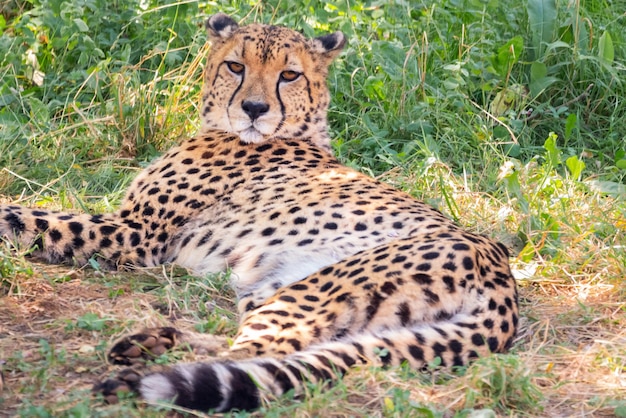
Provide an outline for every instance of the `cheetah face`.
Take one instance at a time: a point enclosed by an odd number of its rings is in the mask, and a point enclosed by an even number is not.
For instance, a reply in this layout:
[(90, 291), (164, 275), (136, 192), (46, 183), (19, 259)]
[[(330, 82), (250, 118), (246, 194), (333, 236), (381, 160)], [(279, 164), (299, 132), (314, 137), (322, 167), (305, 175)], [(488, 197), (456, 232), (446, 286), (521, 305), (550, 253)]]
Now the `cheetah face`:
[(339, 32), (313, 39), (307, 39), (299, 33), (287, 28), (255, 24), (239, 27), (237, 23), (226, 15), (218, 14), (207, 20), (207, 26), (212, 45), (205, 72), (202, 114), (202, 130), (218, 129), (237, 134), (244, 142), (257, 143), (272, 139), (293, 138), (304, 136), (327, 138), (326, 114), (329, 100), (326, 78), (329, 65), (345, 45), (345, 36)]

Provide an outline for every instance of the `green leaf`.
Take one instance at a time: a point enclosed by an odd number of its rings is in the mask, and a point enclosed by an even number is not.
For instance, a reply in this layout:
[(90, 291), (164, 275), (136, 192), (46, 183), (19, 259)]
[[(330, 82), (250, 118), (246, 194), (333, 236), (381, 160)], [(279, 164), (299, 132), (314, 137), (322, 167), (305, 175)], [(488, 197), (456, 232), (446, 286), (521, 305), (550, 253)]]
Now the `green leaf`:
[(565, 138), (568, 139), (570, 138), (573, 131), (577, 126), (578, 121), (577, 118), (576, 114), (572, 113), (573, 114), (569, 114), (566, 120), (565, 127)]
[(621, 184), (616, 182), (608, 181), (602, 181), (592, 180), (587, 182), (586, 182), (592, 190), (602, 193), (610, 195), (619, 196), (623, 197), (626, 196), (626, 185)]
[(626, 159), (621, 159), (616, 161), (616, 167), (626, 170)]
[(555, 0), (528, 0), (527, 7), (527, 12), (529, 20), (530, 30), (532, 34), (533, 50), (536, 59), (542, 58), (544, 45), (553, 41), (556, 30), (556, 25), (557, 13)]
[(579, 160), (577, 156), (570, 156), (566, 161), (566, 165), (572, 175), (573, 179), (580, 180), (582, 172), (586, 166), (583, 161)]
[(530, 78), (531, 82), (529, 86), (530, 93), (532, 98), (535, 98), (551, 85), (560, 80), (557, 78), (552, 76), (548, 76), (548, 70), (546, 65), (541, 62), (536, 61), (531, 64), (531, 76)]
[(611, 64), (614, 60), (614, 55), (615, 55), (613, 43), (611, 36), (607, 30), (599, 37), (599, 49), (598, 54), (600, 58), (603, 62), (607, 64)]
[(615, 411), (615, 416), (619, 418), (626, 418), (626, 405), (623, 405), (616, 407), (614, 413)]
[(531, 82), (533, 82), (541, 79), (546, 77), (547, 75), (547, 67), (544, 63), (536, 61), (531, 64)]
[(552, 167), (557, 167), (561, 162), (561, 152), (557, 146), (556, 141), (558, 137), (555, 133), (551, 132), (546, 140), (544, 144), (544, 148), (546, 149), (546, 159)]
[(536, 98), (538, 96), (544, 91), (551, 85), (559, 81), (559, 79), (551, 76), (547, 76), (534, 81), (530, 83), (529, 87), (530, 93), (532, 98)]
[(40, 100), (34, 97), (28, 97), (28, 103), (30, 107), (30, 116), (32, 121), (40, 124), (44, 124), (48, 123), (50, 119), (49, 110), (46, 104), (45, 104)]
[(516, 36), (499, 48), (497, 53), (493, 60), (492, 59), (494, 68), (503, 78), (507, 75), (513, 65), (518, 62), (523, 51), (524, 44), (522, 36)]
[(88, 26), (83, 20), (76, 18), (73, 21), (74, 23), (77, 27), (79, 31), (83, 32), (87, 32), (89, 31), (89, 27)]

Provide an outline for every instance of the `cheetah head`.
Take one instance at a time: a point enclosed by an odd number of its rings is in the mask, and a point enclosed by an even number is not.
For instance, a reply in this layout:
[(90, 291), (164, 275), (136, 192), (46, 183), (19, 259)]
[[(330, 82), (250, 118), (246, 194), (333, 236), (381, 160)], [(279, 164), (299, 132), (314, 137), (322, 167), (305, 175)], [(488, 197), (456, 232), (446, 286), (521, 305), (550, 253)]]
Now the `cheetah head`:
[(240, 26), (228, 15), (218, 14), (208, 19), (206, 25), (212, 45), (204, 75), (202, 114), (202, 131), (217, 129), (238, 134), (243, 142), (258, 143), (274, 139), (309, 137), (319, 146), (330, 149), (326, 116), (329, 100), (329, 93), (326, 83), (328, 67), (344, 46), (346, 37), (340, 32), (310, 39), (288, 28), (258, 24)]

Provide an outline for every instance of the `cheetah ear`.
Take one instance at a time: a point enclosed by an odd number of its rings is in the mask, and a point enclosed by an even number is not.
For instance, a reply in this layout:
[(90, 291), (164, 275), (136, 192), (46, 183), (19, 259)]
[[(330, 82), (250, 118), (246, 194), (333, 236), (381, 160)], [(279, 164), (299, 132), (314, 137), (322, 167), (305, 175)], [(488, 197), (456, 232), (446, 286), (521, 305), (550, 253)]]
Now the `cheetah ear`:
[(227, 15), (222, 13), (217, 14), (212, 16), (206, 21), (206, 28), (211, 39), (215, 40), (219, 39), (223, 40), (227, 39), (232, 36), (235, 31), (240, 27), (237, 22)]
[(312, 44), (314, 51), (326, 57), (330, 61), (334, 59), (341, 51), (345, 45), (346, 41), (345, 35), (341, 32), (337, 32), (322, 36), (312, 39)]

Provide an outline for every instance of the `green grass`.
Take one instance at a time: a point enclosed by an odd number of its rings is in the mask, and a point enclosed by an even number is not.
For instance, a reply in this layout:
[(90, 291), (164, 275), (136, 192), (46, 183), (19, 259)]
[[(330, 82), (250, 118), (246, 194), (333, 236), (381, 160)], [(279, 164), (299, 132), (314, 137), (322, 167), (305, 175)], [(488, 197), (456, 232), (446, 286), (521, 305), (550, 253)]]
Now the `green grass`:
[[(259, 21), (291, 26), (310, 36), (341, 29), (349, 39), (344, 53), (332, 68), (329, 82), (333, 99), (329, 115), (335, 152), (344, 163), (384, 180), (436, 206), (468, 228), (498, 238), (514, 250), (513, 266), (520, 283), (523, 321), (513, 353), (481, 360), (461, 372), (360, 369), (331, 389), (312, 385), (304, 400), (279, 399), (264, 406), (258, 416), (478, 416), (507, 416), (626, 415), (626, 284), (626, 32), (626, 15), (619, 1), (585, 0), (575, 2), (492, 0), (429, 0), (405, 2), (242, 1), (186, 3), (124, 0), (10, 1), (0, 6), (0, 202), (100, 213), (115, 209), (133, 177), (157, 155), (197, 129), (200, 76), (207, 47), (202, 25), (207, 16), (222, 10), (245, 22)], [(36, 264), (20, 250), (0, 245), (0, 360), (5, 378), (0, 407), (8, 416), (162, 416), (164, 411), (129, 400), (107, 407), (87, 394), (94, 380), (114, 372), (104, 361), (105, 349), (116, 338), (143, 325), (169, 324), (232, 337), (236, 329), (233, 294), (226, 288), (227, 276), (195, 278), (173, 268), (117, 274)], [(158, 361), (196, 358), (183, 350)]]

